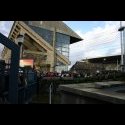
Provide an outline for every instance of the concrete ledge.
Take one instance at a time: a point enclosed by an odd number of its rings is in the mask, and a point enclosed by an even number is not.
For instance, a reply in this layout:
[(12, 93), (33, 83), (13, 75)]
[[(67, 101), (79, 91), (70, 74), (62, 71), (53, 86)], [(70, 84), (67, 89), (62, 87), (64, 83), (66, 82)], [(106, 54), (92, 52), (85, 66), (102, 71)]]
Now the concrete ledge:
[[(75, 95), (75, 96), (77, 99), (82, 97), (84, 99), (86, 97), (91, 99), (95, 99), (101, 101), (107, 102), (108, 103), (121, 104), (125, 104), (125, 93), (121, 93), (115, 92), (122, 89), (125, 90), (125, 87), (124, 82), (117, 81), (117, 83), (115, 80), (113, 85), (113, 81), (109, 82), (107, 84), (109, 83), (109, 84), (107, 88), (105, 87), (106, 88), (102, 88), (100, 89), (96, 88), (96, 83), (87, 83), (79, 84), (65, 85), (61, 85), (60, 84), (59, 89), (62, 95), (64, 94), (68, 96)], [(101, 85), (103, 85), (102, 81), (100, 84)], [(66, 103), (63, 99), (62, 101), (65, 103)], [(106, 84), (106, 83), (104, 83), (105, 86)], [(109, 87), (109, 85), (110, 85), (112, 86)]]

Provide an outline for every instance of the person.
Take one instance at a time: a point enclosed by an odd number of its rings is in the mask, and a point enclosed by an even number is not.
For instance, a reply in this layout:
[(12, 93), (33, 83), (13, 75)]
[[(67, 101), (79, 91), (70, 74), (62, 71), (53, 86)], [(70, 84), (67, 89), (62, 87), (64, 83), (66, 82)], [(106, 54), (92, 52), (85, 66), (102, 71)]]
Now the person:
[(38, 70), (37, 72), (37, 84), (36, 82), (37, 86), (37, 95), (39, 95), (40, 83), (41, 78), (41, 74)]
[(27, 83), (26, 77), (23, 72), (22, 74), (21, 72), (20, 76), (20, 80), (19, 81), (21, 82), (20, 86), (26, 87)]
[(5, 89), (5, 62), (4, 62), (0, 60), (0, 98), (2, 102), (3, 98), (3, 93)]
[(4, 87), (5, 83), (4, 75), (3, 77), (0, 73), (0, 104), (3, 102), (4, 98), (3, 91), (4, 93), (4, 89), (5, 85)]

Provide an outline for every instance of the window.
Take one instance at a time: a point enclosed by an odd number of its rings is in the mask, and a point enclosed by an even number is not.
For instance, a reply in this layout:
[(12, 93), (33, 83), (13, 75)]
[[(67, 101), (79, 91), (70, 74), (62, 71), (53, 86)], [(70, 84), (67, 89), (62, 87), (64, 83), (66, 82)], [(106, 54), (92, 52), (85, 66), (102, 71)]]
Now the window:
[(29, 21), (29, 25), (32, 25), (32, 21)]
[(67, 52), (62, 52), (62, 56), (63, 55), (67, 57), (69, 57), (69, 53)]
[(52, 45), (53, 43), (53, 32), (49, 30), (44, 29), (39, 27), (29, 26), (37, 33), (45, 40), (47, 40), (45, 41)]
[(63, 71), (68, 71), (68, 65), (65, 65), (59, 61), (57, 62), (56, 71), (61, 73)]
[(62, 48), (62, 51), (67, 52), (69, 51), (68, 48)]
[(57, 33), (56, 36), (56, 47), (58, 52), (60, 52), (60, 53), (68, 58), (69, 58), (69, 50), (70, 40), (70, 36), (65, 35), (60, 33)]
[(41, 26), (43, 23), (43, 21), (40, 21)]

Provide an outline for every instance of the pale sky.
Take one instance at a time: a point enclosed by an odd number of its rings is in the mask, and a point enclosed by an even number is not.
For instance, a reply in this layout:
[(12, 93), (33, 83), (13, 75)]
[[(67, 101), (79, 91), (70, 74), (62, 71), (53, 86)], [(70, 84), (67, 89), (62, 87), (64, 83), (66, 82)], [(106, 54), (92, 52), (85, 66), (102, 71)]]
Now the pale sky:
[[(121, 50), (120, 45), (120, 35), (118, 31), (118, 29), (120, 25), (120, 21), (64, 21), (67, 25), (80, 35), (84, 40), (74, 44), (70, 45), (70, 60), (72, 64), (72, 65), (77, 61), (79, 61), (83, 59), (90, 58), (100, 57), (107, 56), (116, 55), (120, 54)], [(13, 23), (13, 21), (0, 21), (0, 32), (7, 36), (8, 36), (9, 33)], [(0, 51), (2, 50), (2, 46), (0, 44)], [(122, 21), (124, 26), (125, 22), (123, 21)]]
[[(119, 31), (118, 33), (118, 29), (120, 26), (120, 21), (65, 21), (65, 23), (69, 26), (81, 36), (84, 40), (77, 43), (71, 45), (70, 48), (70, 59), (72, 63), (72, 65), (77, 61), (79, 61), (83, 59), (89, 58), (102, 57), (106, 56), (117, 55), (121, 53), (120, 35)], [(123, 25), (125, 24), (124, 20), (123, 22), (122, 20)]]

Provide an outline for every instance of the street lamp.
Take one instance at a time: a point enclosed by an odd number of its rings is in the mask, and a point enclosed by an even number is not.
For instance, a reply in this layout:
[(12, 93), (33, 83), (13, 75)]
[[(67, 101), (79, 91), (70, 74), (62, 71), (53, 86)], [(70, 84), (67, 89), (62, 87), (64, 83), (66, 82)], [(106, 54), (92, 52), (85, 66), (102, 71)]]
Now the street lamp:
[(106, 61), (106, 58), (104, 58), (104, 61)]
[(23, 45), (22, 47), (24, 40), (24, 35), (23, 34), (19, 34), (17, 37), (16, 41), (17, 43), (20, 47), (20, 58), (22, 58), (23, 53), (23, 49), (22, 51), (23, 47)]
[(124, 71), (124, 65), (125, 67), (124, 63), (125, 59), (124, 56), (125, 52), (124, 41), (124, 35), (123, 37), (125, 30), (124, 32), (125, 27), (123, 26), (122, 25), (120, 21), (120, 28), (117, 30), (121, 32), (121, 71), (125, 72)]
[(103, 61), (103, 68), (105, 71), (106, 68), (106, 64), (105, 66), (106, 62), (106, 58), (104, 58)]

